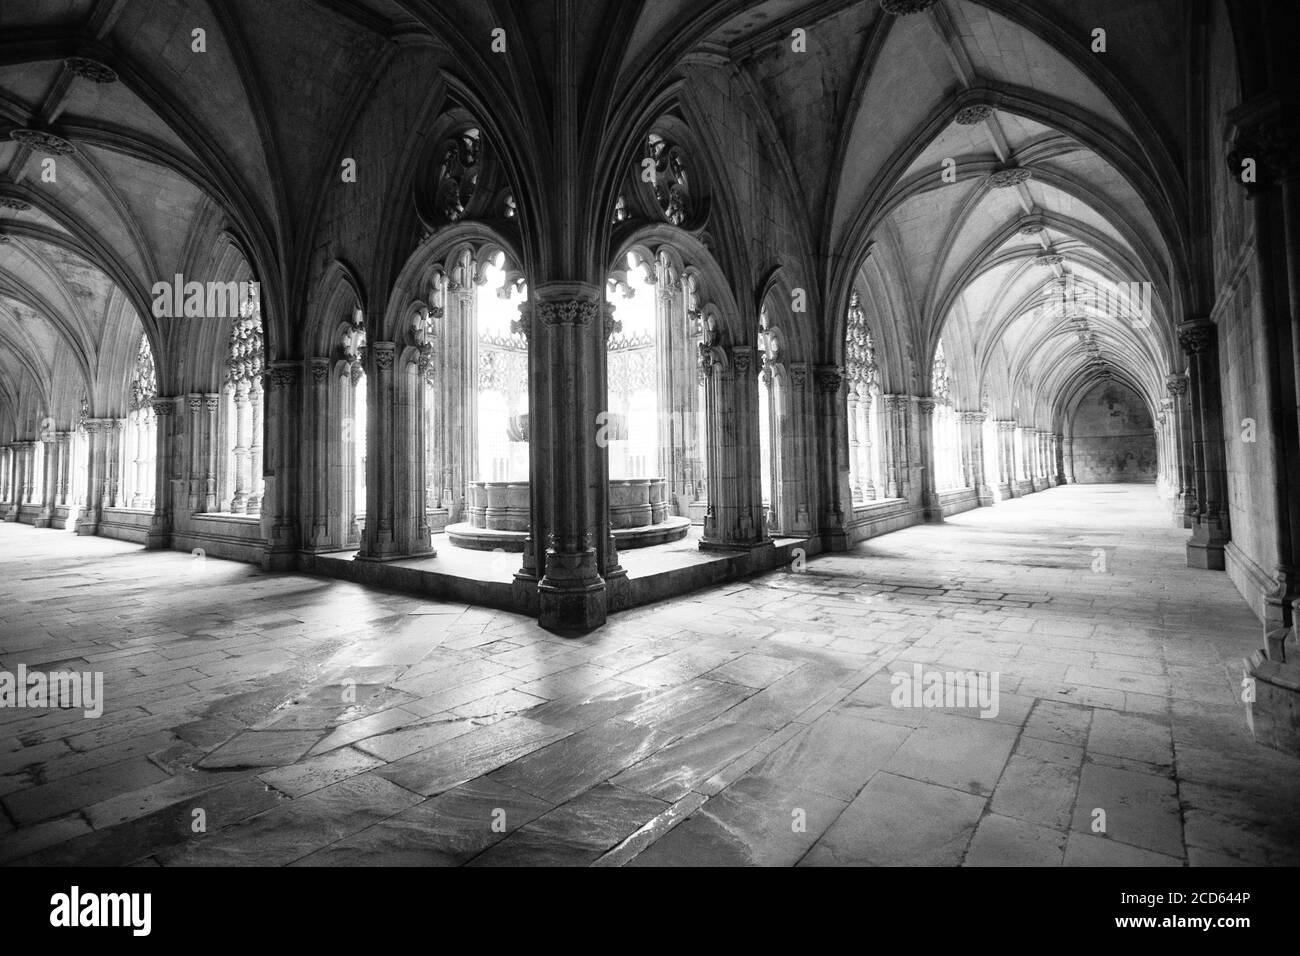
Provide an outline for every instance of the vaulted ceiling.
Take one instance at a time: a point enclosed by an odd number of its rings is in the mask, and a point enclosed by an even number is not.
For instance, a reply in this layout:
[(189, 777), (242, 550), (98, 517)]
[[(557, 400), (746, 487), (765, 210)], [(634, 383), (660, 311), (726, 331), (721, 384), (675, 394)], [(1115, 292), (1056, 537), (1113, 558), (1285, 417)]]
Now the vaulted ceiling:
[[(1187, 186), (1186, 4), (1154, 0), (940, 0), (917, 14), (892, 15), (875, 0), (473, 2), (433, 0), (4, 0), (0, 13), (0, 428), (16, 434), (44, 413), (69, 418), (83, 389), (98, 415), (116, 413), (142, 332), (156, 348), (164, 391), (175, 376), (183, 327), (162, 325), (148, 313), (150, 286), (213, 259), (212, 243), (225, 229), (236, 236), (274, 314), (299, 296), (321, 192), (336, 167), (340, 144), (402, 50), (420, 46), (447, 77), (499, 112), (498, 126), (518, 129), (521, 153), (540, 157), (566, 83), (578, 83), (580, 109), (618, 113), (643, 103), (693, 60), (740, 77), (792, 180), (807, 260), (816, 264), (828, 309), (841, 308), (852, 286), (862, 286), (884, 324), (886, 308), (919, 389), (942, 336), (964, 402), (1019, 400), (1045, 416), (1109, 374), (1155, 401), (1178, 358), (1172, 325), (1189, 307)], [(1096, 283), (1151, 282), (1153, 318), (1145, 323), (1101, 309), (1056, 309), (1044, 291), (1064, 275)], [(507, 58), (493, 54), (489, 38), (499, 26), (523, 43)], [(1027, 169), (1028, 179), (1000, 186), (995, 173)], [(1106, 52), (1091, 49), (1097, 27), (1106, 29)], [(205, 53), (192, 50), (195, 28), (205, 29)], [(561, 43), (560, 18), (580, 27)], [(612, 117), (586, 117), (597, 128), (613, 126)], [(394, 123), (416, 111), (393, 106)]]

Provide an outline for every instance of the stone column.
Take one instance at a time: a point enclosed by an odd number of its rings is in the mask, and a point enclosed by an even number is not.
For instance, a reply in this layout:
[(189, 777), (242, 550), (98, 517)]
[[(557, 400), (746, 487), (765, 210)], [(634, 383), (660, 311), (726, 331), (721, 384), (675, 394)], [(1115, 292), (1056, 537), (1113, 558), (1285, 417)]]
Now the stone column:
[(987, 506), (993, 504), (993, 491), (989, 484), (985, 470), (984, 427), (986, 414), (983, 410), (960, 412), (960, 418), (965, 478), (967, 486), (975, 490), (981, 506)]
[(263, 508), (264, 486), (263, 436), (264, 430), (264, 395), (260, 379), (254, 379), (249, 390), (249, 405), (251, 424), (249, 436), (248, 481), (248, 494), (247, 509), (249, 514), (260, 514)]
[[(816, 398), (813, 392), (813, 378), (809, 364), (794, 363), (790, 366), (789, 385), (789, 415), (796, 431), (794, 471), (797, 480), (793, 482), (794, 506), (794, 531), (800, 535), (813, 535), (816, 530), (813, 523), (813, 503), (818, 495), (816, 476)], [(875, 498), (875, 486), (872, 486), (871, 498)]]
[(803, 416), (802, 420), (815, 429), (819, 466), (816, 470), (815, 500), (811, 506), (819, 516), (819, 532), (823, 549), (830, 551), (846, 550), (851, 544), (852, 495), (849, 464), (845, 457), (847, 450), (847, 407), (843, 399), (844, 378), (841, 368), (831, 365), (812, 366), (812, 379), (806, 388), (816, 387), (816, 395), (806, 398), (813, 414)]
[(337, 537), (331, 530), (332, 523), (329, 503), (330, 451), (333, 444), (330, 425), (331, 417), (329, 358), (317, 357), (309, 359), (310, 378), (307, 383), (308, 398), (304, 412), (305, 424), (301, 459), (311, 472), (304, 475), (304, 490), (301, 499), (302, 514), (311, 516), (311, 524), (304, 546), (311, 549), (324, 549), (330, 547)]
[(1066, 451), (1064, 434), (1058, 432), (1053, 435), (1053, 464), (1056, 486), (1067, 484), (1067, 478), (1065, 464)]
[[(265, 484), (260, 497), (250, 496), (250, 508), (255, 504), (261, 517), (261, 530), (266, 543), (262, 561), (263, 570), (290, 570), (296, 566), (296, 553), (300, 545), (298, 512), (299, 470), (299, 444), (295, 440), (301, 432), (301, 408), (300, 363), (295, 360), (279, 360), (271, 363), (265, 375), (268, 385), (269, 413), (266, 417), (268, 458), (265, 467)], [(254, 408), (260, 408), (263, 402), (259, 386), (251, 400)], [(252, 455), (261, 471), (260, 453)], [(260, 446), (260, 440), (254, 439), (255, 447)]]
[(236, 514), (243, 514), (248, 512), (250, 470), (249, 465), (249, 431), (250, 425), (249, 390), (248, 383), (241, 381), (235, 386), (233, 396), (235, 443), (233, 450), (234, 467), (233, 484), (233, 496), (229, 505), (229, 511)]
[(1190, 359), (1189, 374), (1189, 390), (1191, 397), (1197, 511), (1192, 537), (1187, 546), (1188, 567), (1224, 571), (1224, 549), (1230, 537), (1225, 491), (1225, 471), (1216, 327), (1208, 320), (1196, 319), (1178, 325), (1179, 340)]
[(1026, 481), (1029, 485), (1028, 492), (1031, 493), (1036, 490), (1033, 485), (1032, 478), (1032, 469), (1030, 465), (1030, 429), (1020, 426), (1018, 429), (1020, 440), (1017, 458), (1017, 473), (1020, 481)]
[[(711, 432), (708, 440), (710, 504), (700, 545), (701, 550), (747, 551), (770, 544), (762, 502), (758, 434), (757, 389), (753, 388), (752, 374), (755, 364), (755, 349), (751, 346), (718, 347), (710, 352), (711, 362), (707, 362), (706, 403)], [(818, 382), (825, 398), (838, 399), (841, 381), (837, 371), (819, 374)], [(845, 499), (840, 496), (837, 482), (834, 520), (842, 524)], [(846, 466), (838, 466), (833, 473), (848, 478)]]
[(220, 394), (206, 393), (202, 397), (202, 408), (199, 419), (200, 432), (198, 439), (202, 456), (201, 462), (203, 510), (207, 512), (219, 511), (223, 502), (218, 501), (217, 490), (218, 456), (222, 453), (218, 439), (218, 411)]
[(537, 588), (540, 626), (558, 632), (584, 632), (605, 623), (608, 607), (607, 582), (601, 572), (603, 557), (612, 573), (622, 574), (612, 550), (608, 516), (607, 449), (598, 446), (599, 414), (608, 402), (604, 371), (608, 333), (612, 331), (612, 318), (604, 307), (600, 288), (583, 282), (548, 282), (533, 287), (523, 311), (529, 346), (530, 386), (530, 437), (531, 555), (527, 553), (517, 580), (525, 586), (540, 572)]
[(1077, 479), (1074, 468), (1074, 459), (1073, 450), (1074, 440), (1072, 436), (1063, 438), (1063, 452), (1062, 456), (1066, 481), (1071, 484), (1077, 483)]
[(995, 426), (997, 431), (996, 440), (996, 458), (998, 470), (996, 491), (1000, 500), (1004, 500), (1014, 496), (1014, 490), (1011, 466), (1010, 443), (1014, 427), (1014, 422), (1010, 420), (995, 420)]
[(78, 535), (93, 535), (97, 533), (106, 488), (106, 474), (107, 436), (112, 419), (85, 419), (82, 425), (87, 437), (87, 476), (84, 506), (75, 530)]
[(180, 419), (176, 409), (184, 407), (185, 397), (167, 397), (153, 399), (153, 410), (156, 417), (156, 447), (154, 467), (154, 506), (149, 530), (144, 547), (151, 550), (170, 548), (171, 543), (174, 487), (173, 482), (182, 477), (174, 470), (179, 454), (179, 438), (177, 431)]
[(395, 342), (372, 342), (366, 349), (367, 423), (367, 442), (371, 451), (366, 458), (366, 517), (361, 549), (356, 557), (365, 560), (390, 560), (402, 555), (394, 535), (394, 509), (396, 501), (395, 470), (399, 463), (395, 458), (398, 452), (394, 447), (394, 378)]
[(943, 517), (942, 508), (937, 491), (936, 457), (933, 422), (936, 403), (932, 398), (922, 398), (918, 403), (919, 438), (921, 454), (921, 501), (924, 520), (931, 521), (940, 521)]
[(1166, 375), (1165, 383), (1171, 399), (1173, 444), (1175, 449), (1176, 478), (1178, 490), (1173, 513), (1175, 527), (1191, 528), (1195, 522), (1196, 502), (1194, 483), (1194, 458), (1191, 437), (1191, 417), (1187, 406), (1188, 398), (1188, 380), (1184, 373)]
[(910, 398), (905, 395), (890, 394), (882, 397), (882, 436), (884, 440), (883, 463), (887, 485), (887, 498), (908, 498), (910, 487), (908, 473), (910, 462), (908, 451), (908, 417), (910, 409)]
[[(1268, 89), (1229, 112), (1231, 149), (1227, 159), (1230, 180), (1243, 184), (1250, 197), (1259, 281), (1261, 361), (1256, 369), (1266, 405), (1258, 427), (1268, 433), (1269, 456), (1260, 464), (1266, 470), (1274, 506), (1274, 519), (1256, 532), (1271, 543), (1277, 555), (1263, 603), (1265, 652), (1253, 656), (1251, 674), (1255, 678), (1256, 700), (1250, 707), (1255, 741), (1292, 754), (1300, 754), (1300, 582), (1300, 503), (1296, 485), (1300, 478), (1300, 277), (1300, 128), (1294, 86), (1294, 44), (1287, 31), (1275, 30), (1258, 73), (1271, 81)], [(1242, 181), (1244, 161), (1251, 160), (1257, 172), (1252, 182)]]
[(33, 453), (41, 455), (43, 462), (39, 487), (36, 492), (41, 509), (33, 524), (36, 528), (47, 528), (51, 526), (53, 511), (57, 470), (56, 447), (53, 441), (42, 439), (39, 443), (39, 450)]
[(69, 505), (69, 492), (71, 476), (72, 441), (73, 433), (69, 431), (58, 431), (55, 435), (57, 446), (57, 473), (55, 505), (66, 509)]

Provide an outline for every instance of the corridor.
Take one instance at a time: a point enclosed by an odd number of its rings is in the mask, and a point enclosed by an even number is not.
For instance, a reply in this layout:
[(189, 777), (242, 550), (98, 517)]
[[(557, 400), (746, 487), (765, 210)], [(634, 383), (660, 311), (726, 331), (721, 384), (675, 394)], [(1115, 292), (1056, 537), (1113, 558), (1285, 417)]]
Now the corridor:
[[(0, 709), (0, 861), (9, 864), (286, 865), (531, 864), (1300, 865), (1300, 760), (1252, 743), (1240, 697), (1244, 660), (1259, 644), (1259, 624), (1225, 575), (1184, 567), (1185, 530), (1173, 527), (1168, 504), (1146, 485), (1069, 485), (868, 540), (852, 551), (630, 611), (582, 639), (557, 638), (529, 618), (295, 574), (264, 574), (252, 566), (9, 523), (0, 524), (0, 670), (103, 672), (104, 712), (94, 719), (77, 710)], [(952, 672), (996, 680), (996, 706), (895, 706), (901, 684), (891, 676)]]

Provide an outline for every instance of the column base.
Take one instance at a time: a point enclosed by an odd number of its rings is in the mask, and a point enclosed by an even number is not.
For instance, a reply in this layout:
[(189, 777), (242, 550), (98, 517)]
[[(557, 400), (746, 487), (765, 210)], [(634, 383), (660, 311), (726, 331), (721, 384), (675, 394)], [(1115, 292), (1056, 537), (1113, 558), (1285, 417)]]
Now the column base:
[(1277, 662), (1266, 659), (1261, 651), (1255, 651), (1250, 660), (1250, 676), (1254, 678), (1255, 700), (1247, 704), (1247, 720), (1256, 743), (1295, 756), (1300, 756), (1300, 663), (1292, 661)]
[(1008, 500), (1014, 497), (1013, 486), (1009, 483), (1000, 483), (994, 487), (998, 500), (1001, 501)]
[(1194, 527), (1192, 538), (1186, 545), (1187, 567), (1197, 569), (1222, 571), (1226, 569), (1225, 549), (1228, 538), (1216, 524), (1198, 524)]
[[(756, 542), (735, 542), (701, 539), (698, 545), (699, 550), (703, 551), (724, 552), (746, 552), (759, 550), (763, 548), (775, 546), (771, 538)], [(836, 533), (843, 535), (843, 530)], [(848, 546), (840, 549), (845, 551)]]
[(538, 621), (540, 626), (555, 633), (576, 635), (588, 632), (603, 625), (607, 617), (607, 595), (606, 582), (595, 572), (596, 556), (594, 548), (583, 552), (565, 552), (547, 551), (547, 571), (538, 585), (539, 614)]

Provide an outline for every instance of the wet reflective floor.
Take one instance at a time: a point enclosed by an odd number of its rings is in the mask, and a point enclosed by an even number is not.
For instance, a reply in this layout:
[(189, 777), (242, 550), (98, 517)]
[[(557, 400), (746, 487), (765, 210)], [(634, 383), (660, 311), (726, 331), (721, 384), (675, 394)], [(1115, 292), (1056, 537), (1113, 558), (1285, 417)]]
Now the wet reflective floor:
[(86, 717), (83, 708), (0, 707), (0, 861), (11, 864), (276, 865), (825, 865), (1300, 864), (1300, 761), (1253, 744), (1239, 697), (1243, 659), (1261, 643), (1259, 624), (1224, 574), (1187, 569), (1167, 505), (1147, 486), (1068, 486), (867, 541), (853, 551), (621, 614), (584, 639), (555, 637), (524, 617), (226, 562), (11, 524), (0, 525), (0, 671), (102, 673), (102, 716)]

